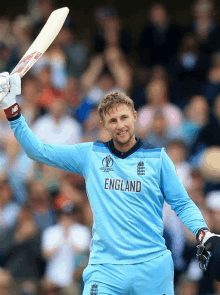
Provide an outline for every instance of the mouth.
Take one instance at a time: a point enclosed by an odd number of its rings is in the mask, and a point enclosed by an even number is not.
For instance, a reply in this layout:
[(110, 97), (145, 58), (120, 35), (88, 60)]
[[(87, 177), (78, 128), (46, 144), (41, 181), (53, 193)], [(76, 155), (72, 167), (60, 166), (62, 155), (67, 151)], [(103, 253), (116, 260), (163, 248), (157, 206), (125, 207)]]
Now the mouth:
[(127, 130), (117, 133), (117, 135), (122, 136), (127, 133)]

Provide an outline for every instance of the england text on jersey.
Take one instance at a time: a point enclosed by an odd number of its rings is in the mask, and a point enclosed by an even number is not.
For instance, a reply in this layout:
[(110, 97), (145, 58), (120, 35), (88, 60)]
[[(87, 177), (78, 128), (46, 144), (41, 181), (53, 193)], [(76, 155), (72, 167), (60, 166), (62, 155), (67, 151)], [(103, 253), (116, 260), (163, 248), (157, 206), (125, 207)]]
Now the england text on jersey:
[(142, 183), (141, 181), (133, 180), (126, 180), (114, 178), (105, 178), (104, 189), (109, 190), (117, 190), (129, 192), (141, 192), (142, 187)]

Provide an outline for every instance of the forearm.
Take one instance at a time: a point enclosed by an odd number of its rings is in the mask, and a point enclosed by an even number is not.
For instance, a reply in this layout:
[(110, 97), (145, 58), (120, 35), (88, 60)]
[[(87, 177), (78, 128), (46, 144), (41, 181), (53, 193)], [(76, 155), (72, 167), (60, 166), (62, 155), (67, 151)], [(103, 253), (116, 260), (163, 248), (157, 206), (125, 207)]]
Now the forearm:
[(120, 61), (114, 61), (108, 65), (111, 72), (116, 82), (117, 86), (123, 90), (124, 92), (128, 92), (132, 84), (132, 71), (129, 65), (123, 60), (118, 60)]
[(101, 54), (97, 56), (93, 57), (89, 66), (82, 76), (81, 79), (81, 84), (82, 88), (87, 90), (93, 86), (94, 86), (95, 83), (98, 77), (101, 73), (103, 69), (104, 65)]
[(196, 236), (200, 228), (207, 228), (208, 230), (208, 227), (205, 221), (201, 212), (194, 202), (188, 197), (186, 198), (187, 197), (181, 198), (182, 197), (178, 198), (181, 199), (180, 202), (176, 203), (177, 204), (172, 206), (178, 216), (186, 227)]
[(43, 141), (36, 137), (32, 130), (30, 129), (25, 121), (24, 117), (22, 115), (18, 115), (9, 121), (11, 127), (18, 142), (24, 150), (27, 155), (34, 160), (42, 162), (46, 164), (50, 164), (47, 161), (47, 152), (45, 152), (46, 148), (46, 144)]
[(176, 172), (175, 167), (173, 163), (166, 153), (163, 148), (161, 154), (162, 159), (161, 174), (161, 190), (164, 196), (166, 201), (172, 208), (187, 228), (196, 236), (200, 228), (208, 228), (208, 227), (199, 209), (196, 205), (191, 199), (188, 194)]
[(76, 145), (60, 145), (44, 143), (43, 141), (38, 138), (28, 126), (23, 116), (22, 115), (15, 120), (10, 122), (11, 127), (18, 142), (24, 150), (28, 157), (32, 159), (54, 167), (60, 168), (68, 171), (75, 172), (81, 174), (81, 170), (75, 158), (80, 153), (79, 148), (77, 149)]

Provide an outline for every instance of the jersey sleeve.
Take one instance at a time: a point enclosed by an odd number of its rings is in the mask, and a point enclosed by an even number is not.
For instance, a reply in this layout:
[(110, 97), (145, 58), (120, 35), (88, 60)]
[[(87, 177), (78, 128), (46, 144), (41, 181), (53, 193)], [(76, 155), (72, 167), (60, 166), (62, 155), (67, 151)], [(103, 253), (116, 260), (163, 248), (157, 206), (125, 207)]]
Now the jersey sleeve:
[(19, 118), (13, 121), (10, 121), (10, 125), (13, 132), (17, 140), (27, 155), (27, 156), (36, 161), (42, 162), (42, 163), (59, 168), (85, 176), (86, 168), (85, 166), (88, 165), (88, 156), (92, 146), (92, 143), (83, 143), (71, 145), (67, 145), (51, 144), (45, 143), (35, 135), (33, 131), (29, 128), (22, 114)]
[(164, 149), (162, 149), (161, 156), (161, 165), (160, 184), (161, 190), (164, 196), (166, 201), (176, 213), (184, 224), (190, 231), (196, 235), (200, 228), (208, 228), (206, 223), (199, 209), (189, 196), (177, 174), (175, 168), (174, 164), (170, 158), (167, 154)]

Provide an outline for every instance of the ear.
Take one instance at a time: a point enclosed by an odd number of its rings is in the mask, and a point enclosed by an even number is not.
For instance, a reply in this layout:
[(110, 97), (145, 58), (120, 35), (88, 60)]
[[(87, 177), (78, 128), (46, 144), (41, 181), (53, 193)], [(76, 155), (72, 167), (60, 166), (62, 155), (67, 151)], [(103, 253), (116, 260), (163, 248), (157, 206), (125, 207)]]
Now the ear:
[(106, 129), (105, 126), (105, 122), (104, 124), (103, 120), (98, 121), (100, 122), (101, 126), (105, 129)]
[(134, 118), (135, 122), (136, 122), (138, 114), (137, 115), (137, 111), (135, 111), (133, 115), (134, 115)]

